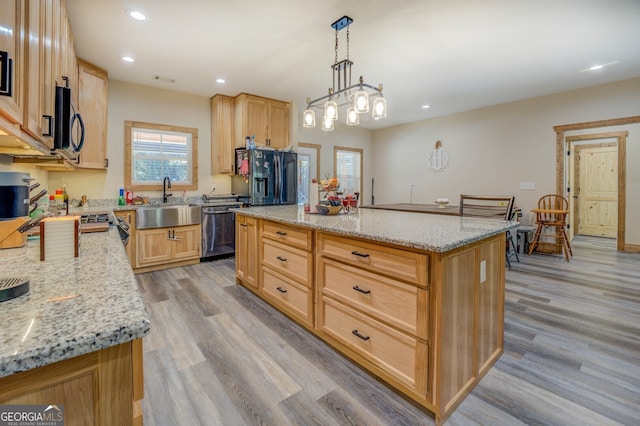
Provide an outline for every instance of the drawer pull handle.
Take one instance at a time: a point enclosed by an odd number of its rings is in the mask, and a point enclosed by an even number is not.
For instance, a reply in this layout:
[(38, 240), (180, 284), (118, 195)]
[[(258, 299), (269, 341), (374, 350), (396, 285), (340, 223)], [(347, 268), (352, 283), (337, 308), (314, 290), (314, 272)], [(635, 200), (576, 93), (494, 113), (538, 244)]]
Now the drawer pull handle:
[(370, 290), (366, 290), (362, 289), (357, 285), (353, 286), (352, 288), (355, 290), (364, 294), (370, 294), (371, 292)]
[(287, 260), (287, 259), (280, 256), (277, 256), (276, 259), (282, 262), (286, 262)]
[(277, 287), (277, 290), (281, 293), (287, 293), (287, 290), (282, 288), (283, 287)]
[(365, 258), (370, 256), (368, 255), (370, 254), (362, 253), (361, 253), (357, 251), (352, 251), (351, 254), (361, 257)]
[(277, 231), (276, 233), (281, 236), (286, 236), (287, 234), (286, 232), (282, 231)]
[(368, 336), (366, 336), (359, 333), (357, 329), (355, 330), (353, 330), (352, 333), (353, 334), (359, 338), (365, 341), (369, 340), (371, 338)]
[(240, 226), (245, 227), (249, 226), (245, 223), (241, 223)]

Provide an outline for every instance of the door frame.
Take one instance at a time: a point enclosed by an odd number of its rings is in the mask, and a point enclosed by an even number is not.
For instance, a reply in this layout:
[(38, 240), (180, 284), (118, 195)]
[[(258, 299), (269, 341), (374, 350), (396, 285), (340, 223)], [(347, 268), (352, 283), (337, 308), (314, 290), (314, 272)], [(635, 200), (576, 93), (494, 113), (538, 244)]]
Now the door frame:
[[(553, 126), (553, 129), (556, 133), (556, 193), (566, 195), (566, 174), (565, 155), (567, 148), (565, 138), (565, 132), (588, 129), (600, 128), (630, 124), (640, 123), (640, 116), (630, 116), (621, 118)], [(626, 187), (620, 188), (621, 182), (626, 183), (626, 139), (628, 135), (627, 131), (623, 132), (612, 132), (615, 133), (625, 133), (621, 139), (623, 143), (618, 145), (618, 216), (616, 249), (619, 251), (635, 251), (630, 247), (626, 248), (625, 241), (625, 225)]]
[[(623, 240), (622, 246), (624, 247), (624, 237), (625, 213), (619, 210), (624, 210), (626, 203), (626, 195), (624, 190), (626, 187), (626, 172), (620, 173), (620, 167), (626, 163), (626, 139), (628, 135), (627, 131), (622, 132), (615, 132), (566, 136), (567, 152), (577, 153), (580, 148), (616, 145), (617, 154), (617, 206), (618, 210), (616, 228), (616, 241)], [(577, 231), (577, 226), (579, 215), (578, 211), (579, 207), (574, 200), (576, 188), (579, 183), (576, 171), (579, 166), (579, 161), (574, 157), (574, 164), (573, 181), (568, 186), (572, 191), (568, 194), (570, 210), (568, 223), (571, 223), (570, 238), (574, 236)], [(616, 139), (616, 142), (606, 142), (590, 144), (581, 144), (575, 147), (576, 143), (587, 141), (601, 140), (604, 139), (609, 140)], [(566, 181), (568, 182), (568, 172)]]

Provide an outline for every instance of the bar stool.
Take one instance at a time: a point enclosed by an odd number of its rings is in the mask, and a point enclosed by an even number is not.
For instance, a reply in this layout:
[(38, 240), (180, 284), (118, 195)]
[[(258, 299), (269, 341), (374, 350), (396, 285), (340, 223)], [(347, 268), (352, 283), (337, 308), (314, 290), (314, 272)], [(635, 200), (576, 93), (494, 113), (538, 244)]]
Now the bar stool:
[[(537, 227), (529, 249), (529, 255), (531, 255), (538, 245), (541, 236), (553, 238), (555, 242), (550, 244), (561, 246), (565, 258), (568, 263), (570, 255), (572, 257), (572, 250), (565, 230), (566, 224), (566, 217), (568, 213), (568, 202), (566, 198), (556, 194), (547, 194), (539, 199), (538, 204), (538, 208), (532, 210), (536, 215), (536, 222)], [(555, 228), (554, 232), (542, 232), (549, 228)]]

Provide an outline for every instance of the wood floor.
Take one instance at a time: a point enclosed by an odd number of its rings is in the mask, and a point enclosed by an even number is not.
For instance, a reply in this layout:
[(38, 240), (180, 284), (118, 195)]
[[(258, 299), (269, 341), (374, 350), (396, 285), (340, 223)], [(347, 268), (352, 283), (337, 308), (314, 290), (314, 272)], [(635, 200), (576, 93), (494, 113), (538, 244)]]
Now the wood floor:
[[(143, 403), (145, 425), (433, 425), (432, 417), (382, 384), (240, 286), (235, 285), (233, 258), (138, 275), (137, 279), (151, 318), (151, 332), (144, 340), (145, 396)], [(613, 240), (578, 237), (571, 243), (575, 255), (568, 264), (561, 255), (525, 255), (506, 272), (505, 353), (448, 420), (446, 425), (640, 425), (640, 254), (615, 253)]]

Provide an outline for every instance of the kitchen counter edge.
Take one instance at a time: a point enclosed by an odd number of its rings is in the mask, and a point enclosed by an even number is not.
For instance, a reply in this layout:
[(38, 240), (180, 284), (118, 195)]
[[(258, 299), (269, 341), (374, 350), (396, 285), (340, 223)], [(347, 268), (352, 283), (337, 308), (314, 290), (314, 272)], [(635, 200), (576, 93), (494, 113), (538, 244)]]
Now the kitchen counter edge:
[(510, 221), (409, 212), (367, 209), (361, 209), (355, 214), (322, 215), (305, 213), (301, 205), (282, 205), (280, 206), (266, 206), (231, 209), (234, 213), (257, 218), (270, 220), (307, 228), (324, 231), (417, 249), (443, 253), (515, 228), (520, 224), (515, 221)]

